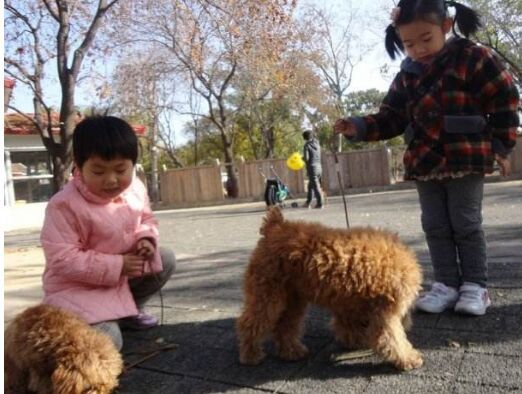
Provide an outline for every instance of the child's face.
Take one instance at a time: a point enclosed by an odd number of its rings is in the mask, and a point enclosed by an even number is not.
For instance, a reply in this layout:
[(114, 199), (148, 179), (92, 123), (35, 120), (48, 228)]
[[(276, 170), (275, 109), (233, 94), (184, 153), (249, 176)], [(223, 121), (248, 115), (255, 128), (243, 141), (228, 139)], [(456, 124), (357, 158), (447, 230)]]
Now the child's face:
[(417, 20), (410, 23), (398, 26), (398, 32), (407, 54), (412, 60), (425, 64), (429, 64), (440, 50), (444, 47), (447, 33), (451, 30), (452, 22), (452, 18), (447, 18), (441, 25), (435, 24), (421, 20)]
[(129, 159), (117, 158), (109, 160), (103, 159), (97, 156), (93, 156), (86, 161), (80, 170), (83, 180), (89, 191), (101, 197), (108, 198), (115, 198), (125, 190), (129, 186), (132, 181), (134, 169), (133, 162)]

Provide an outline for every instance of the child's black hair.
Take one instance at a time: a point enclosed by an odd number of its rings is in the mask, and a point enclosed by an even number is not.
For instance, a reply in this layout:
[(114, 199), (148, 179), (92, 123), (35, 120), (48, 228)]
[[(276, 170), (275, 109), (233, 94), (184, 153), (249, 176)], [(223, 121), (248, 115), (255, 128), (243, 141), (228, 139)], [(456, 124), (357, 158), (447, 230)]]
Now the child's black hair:
[(138, 155), (138, 141), (135, 133), (132, 127), (125, 121), (117, 117), (96, 115), (83, 119), (76, 127), (73, 134), (73, 152), (75, 164), (81, 169), (85, 163), (90, 157), (97, 156), (106, 160), (110, 160), (117, 158), (130, 159), (135, 166)]
[(397, 6), (400, 10), (398, 18), (385, 29), (385, 46), (390, 58), (395, 59), (395, 55), (405, 51), (402, 42), (395, 27), (410, 23), (416, 20), (423, 20), (432, 23), (441, 24), (448, 16), (447, 7), (455, 7), (455, 13), (453, 25), (453, 34), (458, 35), (455, 30), (456, 23), (460, 32), (466, 37), (476, 32), (482, 25), (479, 14), (472, 9), (464, 5), (454, 1), (440, 0), (400, 0)]

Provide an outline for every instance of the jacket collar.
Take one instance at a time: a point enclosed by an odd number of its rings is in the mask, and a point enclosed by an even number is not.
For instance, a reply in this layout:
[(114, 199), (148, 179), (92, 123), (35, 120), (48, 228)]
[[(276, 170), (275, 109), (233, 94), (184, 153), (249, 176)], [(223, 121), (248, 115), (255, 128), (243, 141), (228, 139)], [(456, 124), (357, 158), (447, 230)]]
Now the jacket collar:
[(413, 60), (409, 57), (407, 57), (402, 61), (400, 66), (401, 70), (410, 73), (417, 75), (422, 75), (425, 71), (433, 66), (445, 64), (450, 56), (458, 51), (462, 50), (463, 47), (470, 45), (471, 42), (467, 39), (459, 37), (453, 37), (448, 39), (444, 47), (437, 55), (430, 65), (427, 66)]
[(80, 171), (75, 168), (73, 172), (72, 182), (73, 184), (79, 192), (87, 201), (98, 204), (107, 204), (114, 201), (124, 197), (126, 193), (131, 187), (131, 186), (122, 192), (119, 196), (114, 199), (99, 196), (93, 193), (89, 190), (84, 182)]

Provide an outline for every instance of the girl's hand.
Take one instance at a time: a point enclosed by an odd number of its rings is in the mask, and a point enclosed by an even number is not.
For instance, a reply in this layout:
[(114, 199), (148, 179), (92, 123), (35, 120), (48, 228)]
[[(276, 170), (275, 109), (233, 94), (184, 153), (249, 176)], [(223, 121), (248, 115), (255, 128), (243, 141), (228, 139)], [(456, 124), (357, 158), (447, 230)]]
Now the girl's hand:
[(509, 159), (501, 156), (497, 154), (495, 154), (495, 159), (497, 162), (500, 168), (500, 172), (501, 176), (509, 176), (511, 173), (511, 164)]
[(123, 257), (123, 263), (122, 274), (130, 278), (134, 278), (143, 276), (145, 260), (141, 256), (133, 254), (124, 254)]
[(348, 119), (339, 119), (335, 122), (334, 127), (334, 134), (342, 134), (346, 136), (351, 137), (356, 135), (356, 129), (353, 123)]
[(141, 238), (137, 243), (137, 247), (136, 245), (138, 255), (145, 259), (149, 259), (153, 257), (155, 252), (155, 247), (153, 243), (148, 239), (146, 238)]

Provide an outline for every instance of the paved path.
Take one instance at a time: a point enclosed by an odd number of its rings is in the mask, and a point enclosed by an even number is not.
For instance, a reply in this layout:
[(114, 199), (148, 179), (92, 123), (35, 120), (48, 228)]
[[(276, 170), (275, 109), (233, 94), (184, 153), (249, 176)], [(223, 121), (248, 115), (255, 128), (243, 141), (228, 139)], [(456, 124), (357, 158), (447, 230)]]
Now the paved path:
[[(120, 393), (372, 393), (493, 393), (522, 392), (522, 181), (487, 183), (483, 212), (490, 264), (490, 288), (493, 304), (486, 316), (478, 318), (463, 317), (450, 312), (438, 315), (415, 314), (410, 339), (425, 355), (425, 367), (411, 372), (400, 373), (374, 356), (338, 362), (331, 361), (333, 356), (342, 354), (343, 350), (333, 339), (328, 327), (328, 313), (312, 307), (307, 318), (304, 341), (311, 350), (311, 357), (303, 362), (288, 363), (278, 360), (269, 346), (269, 359), (258, 367), (239, 366), (234, 325), (242, 304), (241, 279), (250, 252), (258, 239), (258, 229), (264, 214), (264, 204), (251, 204), (200, 209), (157, 212), (163, 245), (174, 248), (178, 257), (178, 270), (163, 291), (163, 309), (159, 297), (152, 299), (148, 311), (164, 318), (163, 326), (144, 332), (125, 332), (124, 354), (128, 362), (141, 359), (140, 351), (156, 347), (163, 343), (177, 343), (178, 349), (165, 351), (129, 370), (121, 378)], [(414, 189), (384, 193), (348, 196), (349, 217), (352, 226), (364, 225), (379, 226), (397, 231), (403, 240), (416, 251), (424, 270), (426, 286), (433, 279), (425, 242), (420, 226), (418, 201)], [(38, 232), (6, 233), (5, 248), (6, 320), (38, 298), (38, 278), (42, 268), (41, 251), (37, 248)], [(284, 209), (285, 217), (317, 221), (336, 227), (346, 227), (341, 198), (331, 198), (325, 210)]]

